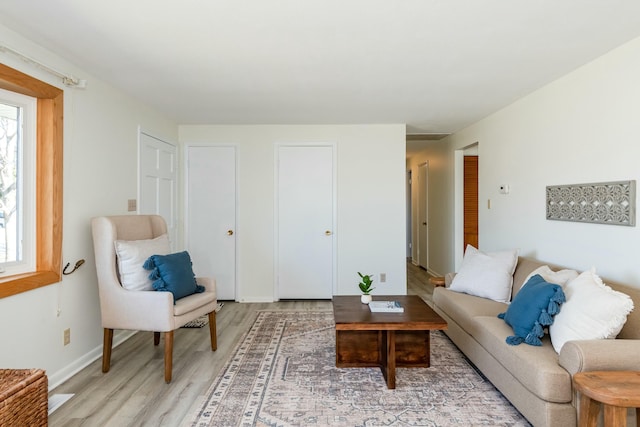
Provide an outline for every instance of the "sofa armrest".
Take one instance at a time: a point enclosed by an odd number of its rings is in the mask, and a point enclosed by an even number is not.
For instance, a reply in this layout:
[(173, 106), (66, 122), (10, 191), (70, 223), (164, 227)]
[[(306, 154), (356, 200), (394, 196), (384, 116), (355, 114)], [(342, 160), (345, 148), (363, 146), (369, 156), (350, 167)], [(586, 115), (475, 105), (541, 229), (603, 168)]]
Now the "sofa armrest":
[(451, 284), (456, 274), (457, 273), (453, 272), (451, 273), (447, 273), (445, 276), (445, 287), (448, 288)]
[(578, 372), (602, 370), (640, 370), (640, 358), (636, 355), (640, 354), (640, 340), (626, 339), (603, 339), (601, 340), (585, 340), (569, 341), (564, 344), (559, 354), (559, 364), (572, 375)]

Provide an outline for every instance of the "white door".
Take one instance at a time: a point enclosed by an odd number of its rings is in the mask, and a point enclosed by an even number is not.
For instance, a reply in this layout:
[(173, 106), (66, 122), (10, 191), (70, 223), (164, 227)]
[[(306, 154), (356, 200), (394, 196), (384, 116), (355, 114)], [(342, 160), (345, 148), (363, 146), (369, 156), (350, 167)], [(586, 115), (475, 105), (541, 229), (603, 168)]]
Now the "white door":
[(187, 146), (187, 199), (186, 238), (187, 248), (192, 258), (195, 276), (213, 277), (216, 279), (217, 295), (218, 300), (236, 300), (236, 149), (232, 146)]
[(174, 248), (177, 237), (177, 203), (176, 199), (177, 187), (176, 146), (140, 131), (139, 138), (139, 170), (140, 176), (139, 183), (140, 184), (138, 214), (154, 214), (161, 215), (167, 223), (169, 237)]
[(334, 228), (334, 181), (333, 146), (287, 146), (283, 145), (278, 147), (277, 186), (276, 202), (277, 212), (277, 298), (282, 299), (329, 299), (333, 296)]
[(423, 163), (425, 164), (419, 165), (418, 182), (418, 264), (428, 270), (428, 197), (428, 163)]

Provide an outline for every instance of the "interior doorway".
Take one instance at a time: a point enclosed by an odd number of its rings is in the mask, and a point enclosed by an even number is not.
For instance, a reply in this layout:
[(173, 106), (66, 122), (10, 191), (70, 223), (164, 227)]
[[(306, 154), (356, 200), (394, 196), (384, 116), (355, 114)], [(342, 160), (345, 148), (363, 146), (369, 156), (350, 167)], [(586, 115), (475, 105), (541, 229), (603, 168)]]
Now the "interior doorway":
[(478, 232), (478, 207), (479, 203), (478, 194), (478, 161), (479, 157), (476, 155), (464, 155), (464, 162), (464, 223), (463, 227), (464, 231), (464, 241), (463, 248), (467, 248), (467, 245), (471, 245), (477, 248), (479, 243)]
[(429, 260), (428, 241), (429, 243), (428, 232), (429, 229), (428, 224), (428, 172), (429, 166), (428, 161), (419, 165), (418, 170), (418, 195), (417, 199), (418, 207), (417, 211), (418, 215), (418, 226), (417, 251), (418, 265), (427, 270), (429, 266)]
[(471, 182), (475, 181), (474, 186), (478, 189), (476, 192), (475, 201), (470, 201), (466, 204), (475, 206), (477, 227), (470, 235), (476, 234), (479, 244), (479, 216), (478, 218), (479, 206), (479, 143), (475, 143), (454, 152), (454, 254), (454, 265), (455, 271), (458, 271), (462, 263), (465, 247), (466, 238), (465, 234), (465, 158), (476, 156), (478, 167), (474, 179), (468, 180)]

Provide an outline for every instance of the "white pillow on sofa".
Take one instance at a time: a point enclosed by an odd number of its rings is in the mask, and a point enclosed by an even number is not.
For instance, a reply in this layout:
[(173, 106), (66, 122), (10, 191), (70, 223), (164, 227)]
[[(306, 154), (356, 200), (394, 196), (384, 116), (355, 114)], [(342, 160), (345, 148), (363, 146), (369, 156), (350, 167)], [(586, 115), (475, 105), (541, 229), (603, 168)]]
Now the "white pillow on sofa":
[(153, 255), (167, 255), (170, 251), (170, 246), (167, 234), (165, 234), (153, 239), (132, 241), (118, 240), (115, 241), (115, 247), (121, 284), (126, 290), (141, 291), (153, 291), (152, 282), (148, 277), (150, 272), (144, 269), (143, 265), (148, 258)]
[(565, 342), (573, 340), (582, 340), (615, 338), (624, 326), (628, 315), (634, 308), (633, 300), (626, 294), (616, 291), (604, 284), (593, 268), (582, 273), (575, 279), (568, 283), (564, 289), (566, 300), (549, 329), (553, 348), (559, 353)]
[(523, 282), (523, 283), (527, 283), (531, 277), (537, 274), (541, 276), (546, 282), (550, 283), (557, 284), (564, 288), (568, 283), (578, 277), (579, 273), (575, 270), (569, 269), (565, 269), (557, 271), (553, 271), (548, 265), (543, 265), (531, 272)]
[(509, 302), (511, 298), (513, 276), (518, 260), (518, 249), (508, 251), (484, 253), (469, 244), (465, 251), (462, 264), (459, 271), (454, 277), (449, 289), (453, 291), (460, 292), (501, 302)]

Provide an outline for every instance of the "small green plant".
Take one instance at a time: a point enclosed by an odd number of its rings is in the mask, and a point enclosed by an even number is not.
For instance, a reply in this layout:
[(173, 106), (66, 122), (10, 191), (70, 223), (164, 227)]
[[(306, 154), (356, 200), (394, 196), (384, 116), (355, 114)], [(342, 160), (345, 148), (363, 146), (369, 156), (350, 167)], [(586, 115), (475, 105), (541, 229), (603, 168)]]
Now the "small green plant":
[(364, 295), (369, 295), (371, 291), (376, 288), (372, 287), (373, 280), (371, 279), (371, 275), (363, 275), (362, 273), (358, 272), (359, 277), (360, 275), (361, 281), (358, 285), (360, 289)]

